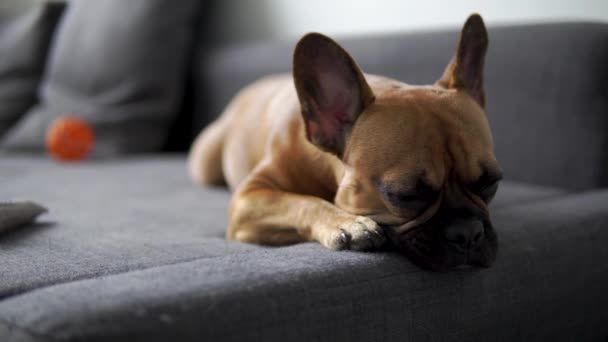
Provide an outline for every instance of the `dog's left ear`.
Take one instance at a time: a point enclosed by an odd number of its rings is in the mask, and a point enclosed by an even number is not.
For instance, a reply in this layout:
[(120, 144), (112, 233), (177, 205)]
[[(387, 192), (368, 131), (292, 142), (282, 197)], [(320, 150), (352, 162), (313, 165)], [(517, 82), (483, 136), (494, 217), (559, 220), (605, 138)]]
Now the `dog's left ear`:
[(465, 23), (462, 29), (456, 53), (447, 67), (441, 79), (437, 81), (437, 85), (447, 88), (460, 89), (464, 90), (483, 108), (485, 105), (485, 95), (483, 87), (483, 70), (485, 57), (488, 44), (488, 34), (482, 18), (479, 14), (472, 14)]
[(356, 120), (368, 105), (374, 101), (374, 96), (361, 71), (351, 56), (333, 40), (323, 35), (316, 33), (311, 33), (304, 36), (297, 44), (294, 52), (293, 67), (293, 75), (308, 140), (321, 149), (342, 157), (351, 130)]

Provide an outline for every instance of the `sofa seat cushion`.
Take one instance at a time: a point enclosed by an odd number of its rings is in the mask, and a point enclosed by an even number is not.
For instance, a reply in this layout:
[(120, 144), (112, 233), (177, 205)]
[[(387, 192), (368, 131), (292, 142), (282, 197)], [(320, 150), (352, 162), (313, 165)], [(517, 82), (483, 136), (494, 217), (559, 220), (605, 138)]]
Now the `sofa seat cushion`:
[(346, 251), (334, 252), (313, 243), (277, 248), (260, 249), (55, 285), (32, 291), (0, 301), (0, 340), (9, 341), (332, 341), (604, 341), (608, 336), (608, 262), (608, 230), (605, 223), (608, 219), (608, 190), (583, 194), (575, 194), (496, 210), (493, 215), (502, 242), (498, 258), (492, 269), (434, 273), (421, 270), (397, 253), (387, 252), (363, 253)]
[(191, 260), (236, 253), (260, 247), (225, 240), (224, 233), (227, 222), (227, 205), (231, 194), (223, 189), (201, 189), (192, 185), (187, 176), (185, 157), (148, 157), (65, 165), (40, 157), (16, 157), (0, 156), (0, 201), (21, 199), (35, 201), (47, 207), (50, 213), (40, 217), (38, 224), (0, 236), (0, 275), (0, 298), (41, 286)]
[[(95, 161), (76, 164), (59, 164), (43, 157), (1, 156), (0, 181), (0, 200), (29, 200), (38, 202), (49, 209), (49, 213), (41, 217), (38, 224), (0, 236), (0, 275), (0, 298), (13, 295), (44, 286), (194, 260), (235, 254), (266, 248), (258, 246), (229, 241), (224, 238), (230, 194), (226, 189), (205, 189), (194, 186), (187, 177), (185, 156), (153, 156)], [(505, 182), (501, 186), (494, 202), (497, 207), (549, 198), (560, 194), (559, 190)]]
[(499, 188), (495, 196), (490, 205), (493, 209), (542, 200), (547, 200), (551, 198), (567, 194), (566, 190), (554, 187), (529, 184), (513, 181), (505, 180), (500, 183)]

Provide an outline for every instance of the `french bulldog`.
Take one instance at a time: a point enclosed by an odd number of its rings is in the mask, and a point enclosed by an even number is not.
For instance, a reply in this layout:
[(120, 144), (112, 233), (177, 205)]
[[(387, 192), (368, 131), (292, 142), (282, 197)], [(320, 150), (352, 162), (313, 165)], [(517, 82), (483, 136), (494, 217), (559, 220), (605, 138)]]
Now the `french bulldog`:
[(237, 94), (219, 118), (200, 133), (191, 147), (188, 162), (189, 171), (196, 184), (207, 185), (227, 184), (234, 192), (229, 211), (228, 238), (244, 242), (279, 246), (314, 240), (333, 250), (374, 250), (390, 240), (414, 262), (427, 269), (444, 271), (459, 267), (488, 267), (494, 262), (497, 252), (497, 237), (488, 213), (488, 205), (497, 190), (502, 171), (494, 155), (493, 140), (484, 108), (483, 69), (488, 37), (484, 22), (478, 14), (472, 14), (463, 26), (455, 54), (442, 75), (434, 85), (415, 86), (382, 76), (364, 74), (350, 55), (332, 39), (318, 33), (306, 34), (297, 44), (294, 51), (292, 75), (269, 76), (246, 87)]

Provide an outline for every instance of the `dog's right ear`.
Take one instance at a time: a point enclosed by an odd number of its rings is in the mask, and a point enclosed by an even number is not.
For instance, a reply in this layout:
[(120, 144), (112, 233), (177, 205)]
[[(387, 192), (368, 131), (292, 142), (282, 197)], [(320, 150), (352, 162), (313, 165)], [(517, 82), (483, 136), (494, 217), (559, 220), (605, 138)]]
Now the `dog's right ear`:
[(358, 117), (369, 104), (373, 102), (374, 96), (361, 71), (350, 55), (333, 40), (323, 35), (316, 33), (311, 33), (304, 36), (298, 43), (295, 49), (293, 63), (293, 76), (309, 141), (322, 149), (341, 157), (344, 151), (345, 145), (353, 125)]
[(447, 67), (441, 79), (437, 81), (437, 85), (450, 89), (461, 89), (466, 91), (481, 107), (485, 107), (485, 94), (483, 86), (483, 72), (485, 57), (488, 45), (488, 34), (482, 18), (479, 14), (472, 14), (467, 20), (464, 25), (461, 32), (456, 53)]

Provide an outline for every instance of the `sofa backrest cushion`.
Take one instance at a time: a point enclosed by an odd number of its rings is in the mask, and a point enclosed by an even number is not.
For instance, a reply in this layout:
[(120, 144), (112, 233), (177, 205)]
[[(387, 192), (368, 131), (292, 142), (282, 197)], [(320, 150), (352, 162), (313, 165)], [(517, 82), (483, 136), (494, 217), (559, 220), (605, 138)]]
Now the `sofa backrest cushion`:
[(30, 108), (36, 104), (38, 87), (41, 78), (45, 67), (48, 50), (56, 27), (64, 11), (65, 3), (59, 2), (50, 2), (41, 4), (22, 14), (4, 14), (0, 12), (0, 137)]
[[(608, 185), (608, 88), (605, 83), (608, 78), (608, 24), (578, 23), (560, 23), (495, 27), (489, 26), (490, 43), (485, 70), (486, 107), (494, 136), (497, 156), (508, 178), (516, 180), (577, 190)], [(205, 45), (200, 50), (196, 74), (195, 132), (201, 128), (220, 113), (226, 104), (239, 88), (263, 75), (290, 70), (294, 40), (290, 41), (210, 48)], [(459, 30), (447, 31), (368, 36), (356, 38), (337, 39), (353, 56), (365, 72), (386, 75), (411, 84), (427, 84), (436, 82), (455, 51)]]
[(163, 0), (112, 0), (96, 1), (76, 0), (70, 2), (50, 55), (48, 69), (41, 87), (41, 103), (29, 112), (6, 137), (3, 147), (9, 150), (43, 151), (46, 128), (57, 118), (66, 115), (76, 116), (88, 122), (94, 129), (96, 137), (94, 155), (107, 156), (131, 152), (150, 152), (160, 150), (169, 133), (169, 127), (178, 114), (184, 94), (184, 88), (188, 64), (194, 42), (195, 26), (200, 10), (200, 0), (179, 1), (179, 5)]

